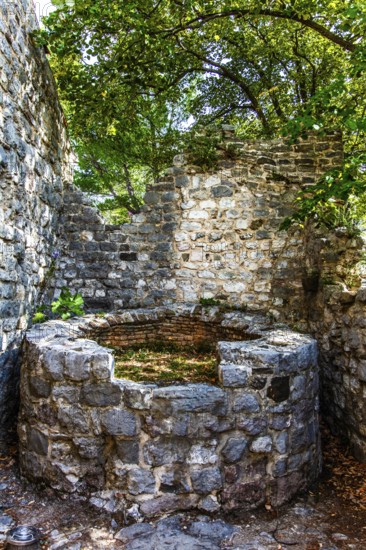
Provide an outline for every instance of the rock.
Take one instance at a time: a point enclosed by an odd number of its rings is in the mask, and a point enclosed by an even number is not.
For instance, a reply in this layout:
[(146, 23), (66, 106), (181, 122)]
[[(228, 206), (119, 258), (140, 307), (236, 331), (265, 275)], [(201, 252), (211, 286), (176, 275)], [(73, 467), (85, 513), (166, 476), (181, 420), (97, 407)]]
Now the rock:
[(128, 483), (128, 490), (132, 495), (136, 495), (145, 493), (150, 494), (154, 494), (156, 487), (155, 478), (152, 472), (149, 470), (139, 468), (129, 470), (127, 475)]
[(117, 455), (124, 463), (129, 464), (138, 464), (139, 460), (139, 449), (140, 447), (138, 441), (128, 440), (124, 440), (116, 439), (116, 449)]
[(189, 510), (195, 508), (198, 502), (198, 496), (194, 495), (184, 495), (165, 494), (167, 495), (160, 496), (153, 499), (142, 502), (140, 507), (142, 514), (148, 517), (155, 517), (166, 513), (170, 513), (179, 510)]
[(99, 380), (109, 380), (112, 374), (114, 366), (114, 361), (113, 357), (110, 353), (102, 352), (98, 352), (93, 354), (91, 362), (91, 370), (94, 377)]
[(221, 452), (223, 457), (225, 461), (231, 463), (236, 462), (240, 460), (244, 452), (248, 446), (248, 439), (244, 437), (240, 438), (229, 438), (226, 443)]
[(179, 463), (183, 463), (186, 459), (190, 446), (189, 442), (186, 438), (172, 437), (161, 437), (157, 439), (147, 442), (144, 447), (144, 457), (146, 464), (154, 466), (161, 466), (165, 464)]
[(272, 440), (270, 436), (264, 436), (256, 439), (252, 442), (250, 446), (250, 450), (253, 452), (260, 453), (270, 453), (272, 449)]
[(347, 535), (340, 533), (332, 533), (331, 537), (335, 540), (338, 541), (348, 540), (349, 537)]
[(119, 385), (110, 383), (102, 383), (96, 384), (88, 384), (84, 385), (81, 391), (81, 402), (87, 405), (99, 407), (114, 406), (119, 404), (121, 400), (122, 393), (121, 389)]
[(248, 367), (240, 365), (220, 364), (219, 367), (219, 378), (221, 382), (224, 387), (243, 387), (247, 386), (248, 380), (252, 373), (252, 369)]
[(38, 454), (43, 455), (47, 455), (48, 449), (48, 437), (37, 429), (31, 429), (28, 435), (28, 444), (29, 448)]
[(14, 524), (15, 523), (12, 517), (6, 514), (1, 514), (0, 517), (0, 533), (6, 533)]
[(209, 513), (213, 513), (219, 511), (220, 509), (220, 505), (217, 500), (218, 499), (214, 496), (210, 495), (205, 497), (199, 502), (199, 509)]
[(53, 348), (46, 351), (44, 355), (44, 359), (43, 364), (45, 370), (50, 376), (52, 380), (57, 381), (63, 381), (63, 375), (65, 355), (65, 350), (61, 345), (60, 347), (54, 346)]
[(207, 494), (213, 491), (221, 489), (222, 485), (222, 480), (221, 473), (219, 468), (206, 468), (204, 469), (191, 471), (191, 476), (193, 489), (199, 494)]
[(125, 544), (129, 543), (129, 542), (133, 541), (142, 536), (149, 535), (151, 536), (155, 529), (150, 524), (142, 523), (141, 524), (137, 524), (129, 526), (130, 527), (123, 528), (115, 534), (114, 538), (120, 541)]
[(252, 413), (259, 412), (261, 408), (259, 402), (258, 397), (253, 394), (248, 393), (244, 393), (237, 396), (234, 402), (233, 409), (234, 412), (241, 412)]
[(81, 433), (88, 433), (90, 429), (89, 426), (89, 419), (87, 414), (81, 407), (77, 406), (65, 406), (59, 405), (58, 414), (58, 419), (61, 425), (65, 427), (70, 430), (75, 430)]
[(29, 385), (31, 393), (36, 397), (43, 397), (48, 398), (51, 393), (52, 388), (51, 384), (47, 381), (42, 379), (42, 378), (35, 376), (31, 376), (29, 380)]
[(205, 384), (195, 384), (193, 387), (189, 384), (185, 386), (173, 386), (164, 388), (160, 388), (153, 391), (153, 399), (154, 397), (153, 409), (159, 405), (159, 400), (163, 401), (161, 404), (162, 408), (171, 407), (172, 411), (177, 412), (210, 412), (213, 414), (225, 414), (227, 407), (224, 390)]
[(101, 424), (103, 428), (104, 432), (110, 435), (121, 436), (133, 436), (137, 434), (137, 429), (136, 418), (134, 414), (124, 409), (119, 408), (119, 409), (114, 408), (105, 412), (101, 414)]
[(283, 432), (274, 437), (274, 446), (277, 452), (281, 454), (285, 454), (288, 450), (289, 438), (287, 432)]
[(191, 523), (187, 529), (187, 533), (198, 538), (199, 540), (206, 539), (211, 541), (219, 545), (225, 538), (231, 537), (234, 533), (239, 531), (239, 529), (221, 520), (210, 521), (207, 517), (208, 521), (196, 521)]
[(228, 511), (233, 510), (249, 510), (259, 506), (259, 505), (264, 503), (266, 498), (265, 485), (263, 480), (254, 480), (256, 481), (241, 482), (224, 488), (221, 494), (221, 498), (224, 510)]
[(267, 419), (262, 417), (249, 417), (246, 415), (239, 415), (237, 419), (237, 428), (243, 430), (252, 435), (256, 435), (262, 432), (266, 429), (267, 425)]
[(211, 188), (211, 193), (213, 197), (217, 198), (224, 197), (228, 197), (233, 195), (233, 190), (229, 187), (224, 185), (220, 185)]
[(90, 375), (90, 358), (89, 354), (73, 351), (75, 350), (66, 351), (65, 358), (64, 373), (65, 377), (77, 381), (81, 381), (88, 380)]

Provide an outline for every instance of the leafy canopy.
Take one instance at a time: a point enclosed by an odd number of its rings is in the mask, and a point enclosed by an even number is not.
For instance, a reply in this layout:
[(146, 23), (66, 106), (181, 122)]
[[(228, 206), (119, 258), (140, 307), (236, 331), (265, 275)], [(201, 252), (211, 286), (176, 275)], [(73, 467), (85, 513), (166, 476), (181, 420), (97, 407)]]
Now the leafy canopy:
[[(364, 163), (366, 122), (365, 83), (366, 50), (364, 40), (366, 25), (366, 4), (361, 0), (225, 0), (85, 0), (81, 3), (58, 0), (59, 9), (48, 17), (39, 38), (50, 48), (61, 96), (66, 103), (71, 132), (85, 161), (81, 176), (92, 188), (98, 180), (102, 188), (115, 187), (119, 181), (128, 189), (125, 166), (137, 175), (141, 169), (155, 178), (179, 143), (182, 119), (206, 126), (221, 123), (234, 123), (243, 137), (287, 135), (292, 139), (309, 130), (322, 131), (341, 128), (343, 132), (347, 157), (331, 187), (331, 199), (345, 201), (356, 191), (362, 194), (365, 189)], [(326, 208), (328, 198), (314, 191), (312, 207), (300, 209), (297, 221), (316, 215), (316, 204)], [(93, 162), (94, 157), (109, 172), (105, 178)], [(137, 205), (127, 192), (132, 209)], [(349, 170), (347, 165), (352, 165), (352, 178)]]

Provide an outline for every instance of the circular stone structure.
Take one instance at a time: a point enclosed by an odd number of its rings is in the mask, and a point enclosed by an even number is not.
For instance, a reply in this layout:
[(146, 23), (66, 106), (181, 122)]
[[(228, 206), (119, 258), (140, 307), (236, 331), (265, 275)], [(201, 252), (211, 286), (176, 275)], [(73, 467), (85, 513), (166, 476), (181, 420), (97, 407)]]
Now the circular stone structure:
[[(26, 333), (21, 378), (21, 407), (19, 420), (20, 460), (22, 473), (30, 480), (50, 486), (60, 493), (72, 493), (88, 497), (92, 503), (108, 510), (132, 510), (132, 516), (152, 517), (162, 513), (196, 508), (206, 512), (247, 510), (264, 504), (281, 505), (316, 479), (321, 461), (318, 422), (318, 382), (316, 342), (311, 337), (293, 332), (283, 325), (274, 325), (264, 317), (234, 311), (225, 313), (218, 308), (182, 305), (175, 307), (125, 311), (98, 316), (90, 315), (67, 322), (53, 321), (35, 326)], [(218, 360), (218, 384), (178, 383), (163, 385), (115, 379), (113, 352), (99, 343), (122, 347), (153, 342), (157, 340), (186, 344), (216, 341)]]

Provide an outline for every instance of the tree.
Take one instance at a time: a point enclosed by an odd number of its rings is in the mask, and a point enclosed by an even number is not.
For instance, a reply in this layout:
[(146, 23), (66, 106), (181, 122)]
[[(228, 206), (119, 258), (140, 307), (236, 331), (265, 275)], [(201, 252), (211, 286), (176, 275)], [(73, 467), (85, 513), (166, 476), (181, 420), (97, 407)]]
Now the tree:
[[(163, 136), (169, 118), (168, 113), (178, 113), (180, 118), (192, 116), (197, 124), (234, 123), (243, 137), (272, 136), (284, 133), (295, 139), (302, 131), (341, 128), (344, 133), (347, 154), (351, 156), (354, 177), (360, 182), (363, 178), (365, 123), (365, 77), (366, 51), (363, 41), (366, 28), (366, 6), (359, 0), (269, 0), (265, 2), (232, 0), (89, 0), (71, 5), (60, 0), (61, 8), (49, 17), (42, 35), (64, 72), (58, 80), (62, 95), (72, 106), (71, 127), (81, 127), (83, 135), (86, 120), (96, 112), (100, 132), (105, 136), (110, 127), (118, 127), (117, 135), (124, 140), (126, 121), (133, 120), (131, 136), (140, 128), (139, 114), (149, 112), (149, 105), (155, 105), (167, 118), (160, 118), (160, 131)], [(352, 194), (353, 185), (351, 181), (345, 197)], [(179, 128), (173, 121), (169, 129)]]

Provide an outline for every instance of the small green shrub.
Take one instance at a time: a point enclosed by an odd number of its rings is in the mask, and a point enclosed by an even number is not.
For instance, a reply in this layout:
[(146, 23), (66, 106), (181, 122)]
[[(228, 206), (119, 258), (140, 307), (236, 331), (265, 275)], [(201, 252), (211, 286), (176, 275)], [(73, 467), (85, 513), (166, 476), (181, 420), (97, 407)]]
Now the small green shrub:
[(35, 324), (38, 323), (42, 323), (48, 320), (47, 316), (43, 312), (37, 311), (32, 318), (32, 322)]
[(51, 304), (51, 309), (53, 313), (59, 316), (64, 320), (66, 320), (73, 316), (78, 316), (84, 314), (83, 307), (84, 302), (82, 297), (79, 293), (72, 294), (70, 290), (66, 287), (62, 287), (61, 293), (58, 299)]

